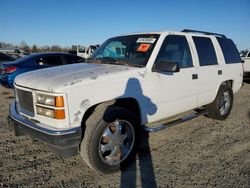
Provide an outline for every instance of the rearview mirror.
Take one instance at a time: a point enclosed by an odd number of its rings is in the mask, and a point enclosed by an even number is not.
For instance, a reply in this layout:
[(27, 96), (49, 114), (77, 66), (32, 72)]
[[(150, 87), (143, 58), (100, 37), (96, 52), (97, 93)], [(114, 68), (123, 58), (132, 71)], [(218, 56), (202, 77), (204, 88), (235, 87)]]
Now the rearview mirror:
[(161, 61), (156, 62), (155, 69), (156, 72), (179, 72), (180, 70), (178, 63), (174, 62), (159, 60)]

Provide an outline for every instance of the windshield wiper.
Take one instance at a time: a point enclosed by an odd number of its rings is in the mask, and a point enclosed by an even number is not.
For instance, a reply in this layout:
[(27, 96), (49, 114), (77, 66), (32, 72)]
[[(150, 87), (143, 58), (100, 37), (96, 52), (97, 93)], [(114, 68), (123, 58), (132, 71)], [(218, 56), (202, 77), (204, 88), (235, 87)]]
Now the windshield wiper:
[[(144, 65), (134, 64), (131, 63), (127, 61), (118, 61), (117, 64), (125, 65), (135, 67), (144, 67)], [(119, 62), (120, 62), (120, 63), (119, 64)]]
[(117, 59), (113, 57), (100, 57), (102, 58), (89, 59), (85, 60), (91, 63), (102, 64), (106, 64), (121, 65), (125, 65), (135, 67), (143, 67), (143, 65), (134, 64), (130, 63), (127, 61)]

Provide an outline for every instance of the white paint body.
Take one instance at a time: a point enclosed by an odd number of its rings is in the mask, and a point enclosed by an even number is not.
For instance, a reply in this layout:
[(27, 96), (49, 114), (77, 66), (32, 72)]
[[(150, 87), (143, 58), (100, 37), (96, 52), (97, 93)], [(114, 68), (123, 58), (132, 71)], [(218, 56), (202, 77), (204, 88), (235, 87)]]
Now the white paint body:
[[(242, 84), (243, 69), (241, 63), (233, 64), (226, 64), (221, 50), (217, 41), (214, 36), (194, 35), (211, 38), (216, 50), (218, 65), (200, 67), (196, 49), (192, 39), (193, 34), (177, 32), (157, 32), (160, 36), (146, 66), (142, 68), (129, 67), (121, 65), (89, 64), (85, 63), (60, 66), (26, 73), (19, 76), (14, 80), (17, 87), (25, 87), (35, 92), (40, 91), (52, 94), (62, 94), (65, 96), (66, 120), (51, 120), (51, 118), (42, 117), (37, 115), (33, 118), (41, 122), (41, 126), (53, 129), (65, 129), (75, 127), (79, 127), (84, 114), (89, 107), (104, 102), (120, 98), (133, 98), (138, 102), (141, 113), (141, 124), (151, 123), (210, 103), (214, 100), (221, 83), (227, 80), (233, 80), (233, 91), (237, 92), (240, 88)], [(151, 71), (164, 38), (169, 34), (184, 35), (187, 37), (193, 60), (194, 67), (182, 69), (178, 73), (168, 74), (160, 73)], [(199, 75), (199, 79), (193, 80), (191, 75), (195, 73)], [(218, 70), (222, 70), (223, 74), (218, 76)]]

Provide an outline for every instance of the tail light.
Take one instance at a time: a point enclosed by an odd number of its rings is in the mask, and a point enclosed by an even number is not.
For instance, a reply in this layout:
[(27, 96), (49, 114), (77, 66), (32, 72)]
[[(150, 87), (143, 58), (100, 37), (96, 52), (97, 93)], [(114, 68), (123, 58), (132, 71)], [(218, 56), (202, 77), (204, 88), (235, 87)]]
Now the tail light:
[(11, 67), (8, 67), (4, 69), (4, 73), (12, 73), (16, 71), (17, 69), (17, 67), (13, 66), (9, 66)]

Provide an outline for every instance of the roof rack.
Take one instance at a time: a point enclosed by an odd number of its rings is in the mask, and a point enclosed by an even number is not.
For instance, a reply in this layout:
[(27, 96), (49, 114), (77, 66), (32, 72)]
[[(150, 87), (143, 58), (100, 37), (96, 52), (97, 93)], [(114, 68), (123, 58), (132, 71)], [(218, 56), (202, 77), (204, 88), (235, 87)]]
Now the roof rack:
[(211, 35), (218, 36), (225, 38), (226, 38), (226, 36), (222, 34), (214, 33), (203, 31), (195, 30), (185, 29), (183, 30), (182, 31), (182, 32), (193, 33), (199, 33), (207, 35)]

